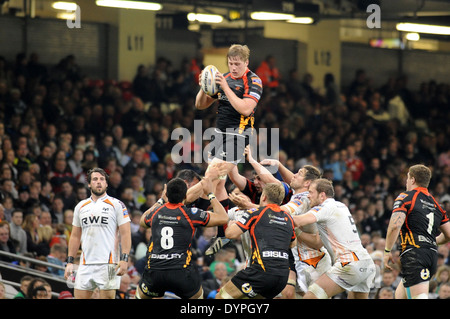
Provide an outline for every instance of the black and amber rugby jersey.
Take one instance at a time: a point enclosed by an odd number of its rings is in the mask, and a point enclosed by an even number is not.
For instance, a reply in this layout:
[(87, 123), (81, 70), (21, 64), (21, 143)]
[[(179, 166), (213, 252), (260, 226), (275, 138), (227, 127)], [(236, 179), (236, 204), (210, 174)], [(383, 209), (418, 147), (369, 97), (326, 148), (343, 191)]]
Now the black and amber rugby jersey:
[(432, 248), (436, 249), (436, 236), (438, 235), (439, 227), (444, 223), (449, 221), (448, 215), (436, 201), (426, 188), (419, 187), (409, 191), (404, 192), (398, 195), (394, 202), (393, 212), (402, 212), (406, 214), (406, 218), (400, 232), (402, 251), (412, 248)]
[[(236, 111), (231, 104), (221, 88), (220, 88), (217, 95), (219, 102), (217, 113), (216, 127), (225, 133), (229, 129), (238, 129), (238, 133), (242, 133), (246, 129), (253, 128), (254, 122), (254, 114), (256, 110), (256, 106), (250, 116), (245, 116)], [(256, 74), (247, 68), (244, 74), (241, 78), (233, 78), (229, 72), (224, 74), (224, 76), (231, 90), (240, 98), (249, 98), (258, 102), (262, 95), (263, 89), (261, 80)]]
[(274, 204), (270, 204), (256, 209), (248, 210), (237, 220), (236, 224), (244, 231), (249, 231), (251, 240), (252, 251), (251, 262), (251, 266), (269, 273), (278, 274), (281, 272), (289, 270), (289, 253), (291, 241), (295, 240), (294, 223), (292, 217), (287, 213), (281, 210), (279, 206)]
[(168, 203), (150, 212), (145, 218), (145, 222), (152, 230), (152, 235), (147, 254), (148, 260), (146, 268), (156, 270), (179, 269), (185, 268), (191, 265), (191, 260), (192, 256), (191, 247), (196, 228), (200, 226), (204, 226), (208, 224), (210, 216), (208, 212), (198, 208), (193, 207), (189, 208), (181, 204), (174, 204)]

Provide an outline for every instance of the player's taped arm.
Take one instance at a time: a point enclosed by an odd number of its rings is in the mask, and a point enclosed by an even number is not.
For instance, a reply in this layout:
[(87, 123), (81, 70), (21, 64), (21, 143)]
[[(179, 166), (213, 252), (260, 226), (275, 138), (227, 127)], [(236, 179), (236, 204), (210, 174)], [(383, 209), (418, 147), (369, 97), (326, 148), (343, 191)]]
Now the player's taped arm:
[(208, 195), (213, 209), (213, 213), (210, 213), (210, 218), (207, 226), (209, 227), (223, 225), (227, 223), (228, 221), (228, 217), (227, 213), (225, 209), (218, 199), (217, 199), (212, 193)]

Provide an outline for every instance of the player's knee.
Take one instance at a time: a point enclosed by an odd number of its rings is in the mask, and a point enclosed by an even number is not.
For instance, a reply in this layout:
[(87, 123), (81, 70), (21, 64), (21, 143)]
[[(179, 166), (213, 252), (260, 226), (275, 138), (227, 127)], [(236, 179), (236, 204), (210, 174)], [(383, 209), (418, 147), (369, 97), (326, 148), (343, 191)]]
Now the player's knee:
[(310, 285), (307, 292), (313, 294), (316, 298), (321, 299), (329, 299), (329, 297), (323, 288), (318, 285), (319, 284), (314, 283)]
[(215, 299), (234, 299), (224, 288), (223, 286), (216, 295)]

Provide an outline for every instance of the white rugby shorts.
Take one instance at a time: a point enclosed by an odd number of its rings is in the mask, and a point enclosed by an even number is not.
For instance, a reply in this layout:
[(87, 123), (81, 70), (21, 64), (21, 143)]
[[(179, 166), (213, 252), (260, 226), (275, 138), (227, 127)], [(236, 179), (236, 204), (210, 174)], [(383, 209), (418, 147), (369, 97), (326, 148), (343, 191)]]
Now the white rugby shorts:
[(327, 273), (327, 276), (331, 279), (338, 285), (344, 289), (348, 291), (356, 292), (369, 293), (373, 283), (375, 276), (376, 272), (376, 268), (374, 263), (372, 259), (362, 259), (364, 260), (353, 261), (343, 266), (340, 262), (336, 262)]
[(80, 290), (87, 290), (92, 291), (97, 287), (101, 290), (115, 290), (120, 288), (120, 281), (121, 277), (116, 274), (117, 268), (117, 264), (93, 264), (89, 265), (79, 265), (76, 274), (74, 288)]
[(315, 267), (306, 263), (300, 261), (298, 256), (298, 252), (295, 246), (292, 250), (294, 256), (295, 262), (295, 266), (297, 277), (297, 290), (304, 293), (308, 292), (308, 287), (319, 278), (322, 274), (327, 272), (331, 267), (331, 258), (325, 248), (321, 249), (325, 254)]

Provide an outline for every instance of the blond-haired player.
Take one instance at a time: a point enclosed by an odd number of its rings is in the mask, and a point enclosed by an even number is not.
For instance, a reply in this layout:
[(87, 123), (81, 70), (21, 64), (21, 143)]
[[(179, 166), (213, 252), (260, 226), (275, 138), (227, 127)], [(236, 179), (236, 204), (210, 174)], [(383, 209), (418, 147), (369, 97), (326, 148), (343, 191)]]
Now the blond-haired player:
[[(211, 96), (207, 95), (202, 89), (198, 91), (195, 102), (195, 107), (200, 110), (207, 109), (216, 101), (218, 101), (216, 124), (214, 139), (210, 144), (211, 165), (221, 161), (226, 163), (225, 173), (224, 178), (236, 164), (244, 160), (244, 151), (245, 147), (249, 142), (249, 138), (253, 133), (254, 115), (263, 91), (262, 83), (259, 77), (248, 68), (250, 55), (250, 50), (246, 45), (234, 44), (229, 47), (227, 58), (229, 72), (223, 73), (217, 72), (215, 76), (216, 82), (219, 86), (218, 94)], [(228, 199), (228, 195), (224, 187), (225, 181), (223, 178), (216, 187), (215, 193), (219, 201), (223, 201)], [(208, 170), (205, 175), (208, 176)]]

